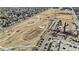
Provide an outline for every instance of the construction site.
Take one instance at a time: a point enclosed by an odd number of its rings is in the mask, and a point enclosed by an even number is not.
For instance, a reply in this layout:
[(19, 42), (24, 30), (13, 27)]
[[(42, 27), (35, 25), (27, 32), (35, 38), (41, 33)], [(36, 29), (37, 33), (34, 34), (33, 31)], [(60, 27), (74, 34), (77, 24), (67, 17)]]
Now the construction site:
[(0, 51), (78, 51), (79, 49), (79, 7), (0, 7)]

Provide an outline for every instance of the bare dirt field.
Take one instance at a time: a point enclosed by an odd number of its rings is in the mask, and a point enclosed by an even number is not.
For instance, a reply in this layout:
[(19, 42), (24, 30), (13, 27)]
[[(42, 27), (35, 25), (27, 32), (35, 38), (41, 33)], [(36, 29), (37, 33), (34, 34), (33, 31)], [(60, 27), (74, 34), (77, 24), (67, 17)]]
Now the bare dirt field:
[(40, 37), (47, 28), (50, 23), (50, 18), (55, 17), (60, 18), (58, 19), (65, 20), (63, 19), (67, 20), (68, 19), (69, 20), (70, 18), (70, 22), (73, 17), (73, 15), (64, 15), (56, 14), (56, 12), (59, 13), (60, 11), (61, 10), (50, 9), (52, 8), (49, 9), (34, 16), (26, 20), (25, 20), (22, 22), (8, 28), (4, 31), (2, 31), (4, 30), (0, 31), (0, 46), (6, 48), (14, 48), (14, 50), (32, 50), (33, 46), (34, 48), (35, 46), (40, 38)]

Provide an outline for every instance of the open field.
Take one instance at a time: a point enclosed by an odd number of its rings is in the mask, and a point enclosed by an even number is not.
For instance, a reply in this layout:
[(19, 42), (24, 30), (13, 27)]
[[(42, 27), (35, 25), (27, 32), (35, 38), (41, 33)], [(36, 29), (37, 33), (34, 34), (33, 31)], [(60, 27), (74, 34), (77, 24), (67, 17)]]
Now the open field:
[[(32, 50), (32, 48), (36, 46), (37, 43), (40, 39), (40, 37), (48, 27), (48, 25), (49, 25), (51, 21), (49, 21), (55, 17), (62, 20), (66, 20), (67, 22), (67, 20), (71, 22), (72, 21), (74, 21), (71, 19), (75, 19), (73, 17), (73, 15), (60, 14), (61, 12), (58, 8), (58, 10), (50, 8), (51, 9), (49, 9), (34, 16), (28, 19), (23, 21), (24, 22), (18, 23), (17, 24), (4, 29), (5, 30), (1, 30), (0, 33), (0, 46), (4, 48), (14, 48), (14, 50)], [(67, 13), (66, 11), (62, 11), (62, 12), (66, 12)]]

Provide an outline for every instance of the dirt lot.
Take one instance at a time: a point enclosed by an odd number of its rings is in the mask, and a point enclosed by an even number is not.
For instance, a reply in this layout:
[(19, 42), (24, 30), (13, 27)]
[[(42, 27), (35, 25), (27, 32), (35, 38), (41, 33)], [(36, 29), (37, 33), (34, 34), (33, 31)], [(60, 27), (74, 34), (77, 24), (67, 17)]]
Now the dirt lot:
[[(55, 17), (60, 18), (58, 19), (63, 19), (67, 20), (67, 19), (71, 20), (73, 17), (72, 15), (62, 15), (64, 16), (60, 15), (58, 17), (58, 13), (57, 16), (55, 15), (57, 11), (57, 13), (61, 10), (58, 10), (50, 9), (45, 11), (41, 13), (39, 13), (39, 14), (32, 17), (22, 22), (8, 28), (4, 31), (2, 31), (4, 30), (0, 31), (0, 46), (4, 47), (5, 48), (16, 47), (14, 50), (23, 50), (23, 49), (27, 50), (31, 50), (32, 48), (33, 47), (34, 47), (40, 38), (40, 37), (42, 34), (47, 28), (50, 23), (50, 18)], [(17, 47), (19, 46), (20, 46), (22, 47)]]

